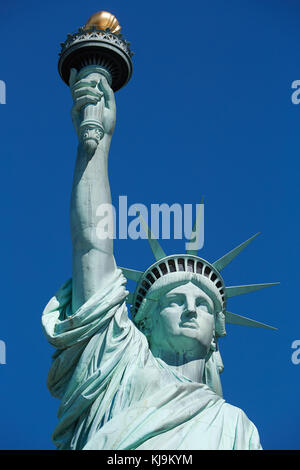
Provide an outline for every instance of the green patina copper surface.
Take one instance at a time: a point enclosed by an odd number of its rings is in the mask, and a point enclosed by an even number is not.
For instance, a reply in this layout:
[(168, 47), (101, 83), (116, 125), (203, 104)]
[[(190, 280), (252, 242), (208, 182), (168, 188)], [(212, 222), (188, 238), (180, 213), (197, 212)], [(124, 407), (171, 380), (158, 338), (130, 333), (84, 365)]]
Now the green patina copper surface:
[[(98, 67), (89, 66), (79, 72), (71, 71), (71, 90), (74, 102), (72, 117), (79, 140), (71, 200), (71, 230), (73, 249), (73, 275), (49, 302), (44, 311), (42, 319), (43, 329), (48, 340), (56, 350), (48, 378), (48, 386), (51, 393), (61, 401), (58, 414), (59, 421), (53, 435), (53, 441), (59, 449), (261, 449), (257, 429), (243, 411), (227, 403), (222, 396), (220, 377), (223, 367), (218, 340), (226, 334), (226, 322), (259, 327), (272, 328), (259, 322), (226, 311), (227, 297), (243, 294), (268, 286), (264, 284), (226, 287), (219, 272), (252, 241), (253, 237), (213, 263), (200, 259), (192, 245), (184, 255), (166, 255), (157, 240), (149, 239), (157, 262), (145, 272), (117, 267), (114, 257), (112, 238), (100, 239), (96, 236), (97, 210), (100, 204), (111, 204), (111, 199), (107, 167), (108, 154), (115, 123), (116, 112), (114, 94), (105, 75)], [(84, 136), (80, 129), (88, 114), (93, 116), (93, 125)], [(131, 295), (125, 288), (126, 280), (125, 276), (137, 282), (137, 291)], [(133, 303), (130, 318), (126, 303)], [(154, 277), (155, 267), (160, 276)]]

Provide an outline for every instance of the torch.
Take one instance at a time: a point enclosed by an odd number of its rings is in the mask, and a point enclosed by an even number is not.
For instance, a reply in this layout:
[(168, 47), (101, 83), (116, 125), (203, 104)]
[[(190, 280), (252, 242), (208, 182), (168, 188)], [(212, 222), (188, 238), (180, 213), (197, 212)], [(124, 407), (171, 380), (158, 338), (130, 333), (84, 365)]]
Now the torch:
[[(130, 50), (130, 43), (125, 40), (120, 32), (121, 28), (118, 21), (115, 16), (108, 12), (102, 11), (96, 13), (90, 17), (85, 26), (78, 29), (78, 31), (72, 34), (68, 34), (65, 42), (61, 44), (61, 50), (58, 65), (59, 74), (65, 83), (69, 86), (70, 72), (72, 68), (82, 72), (89, 76), (90, 79), (99, 83), (103, 75), (105, 77), (114, 92), (120, 89), (130, 80), (132, 73), (132, 63), (131, 58), (133, 54)], [(79, 138), (88, 153), (93, 154), (97, 146), (104, 135), (104, 131), (101, 118), (104, 104), (102, 98), (99, 103), (86, 105), (82, 110), (81, 123), (79, 131)]]

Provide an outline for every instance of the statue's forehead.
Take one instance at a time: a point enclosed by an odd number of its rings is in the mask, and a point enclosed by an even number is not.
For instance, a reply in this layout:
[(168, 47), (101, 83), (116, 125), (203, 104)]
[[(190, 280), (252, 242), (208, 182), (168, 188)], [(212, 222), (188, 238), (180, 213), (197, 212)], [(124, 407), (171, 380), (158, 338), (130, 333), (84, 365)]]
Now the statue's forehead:
[(163, 295), (167, 296), (171, 294), (182, 294), (189, 295), (187, 294), (199, 295), (203, 296), (208, 297), (206, 293), (197, 285), (191, 281), (187, 281), (187, 282), (173, 288), (172, 288)]

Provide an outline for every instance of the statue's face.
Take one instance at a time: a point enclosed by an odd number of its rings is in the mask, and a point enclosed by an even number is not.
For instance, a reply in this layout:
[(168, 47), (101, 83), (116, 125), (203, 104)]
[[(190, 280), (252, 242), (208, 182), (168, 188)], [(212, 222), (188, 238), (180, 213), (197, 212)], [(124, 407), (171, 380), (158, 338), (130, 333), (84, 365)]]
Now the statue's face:
[(151, 339), (151, 348), (156, 350), (161, 349), (165, 351), (191, 354), (204, 358), (208, 353), (214, 334), (214, 306), (212, 301), (208, 295), (192, 282), (188, 282), (169, 291), (160, 298), (157, 309), (152, 318)]

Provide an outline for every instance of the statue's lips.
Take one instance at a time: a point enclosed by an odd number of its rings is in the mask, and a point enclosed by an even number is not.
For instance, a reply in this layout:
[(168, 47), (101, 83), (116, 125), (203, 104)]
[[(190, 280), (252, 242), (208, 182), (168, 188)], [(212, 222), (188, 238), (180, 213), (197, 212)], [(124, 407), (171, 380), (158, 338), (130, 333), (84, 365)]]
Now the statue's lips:
[(178, 325), (181, 327), (186, 328), (192, 328), (197, 329), (198, 327), (197, 323), (192, 321), (188, 321), (184, 322), (182, 322)]

